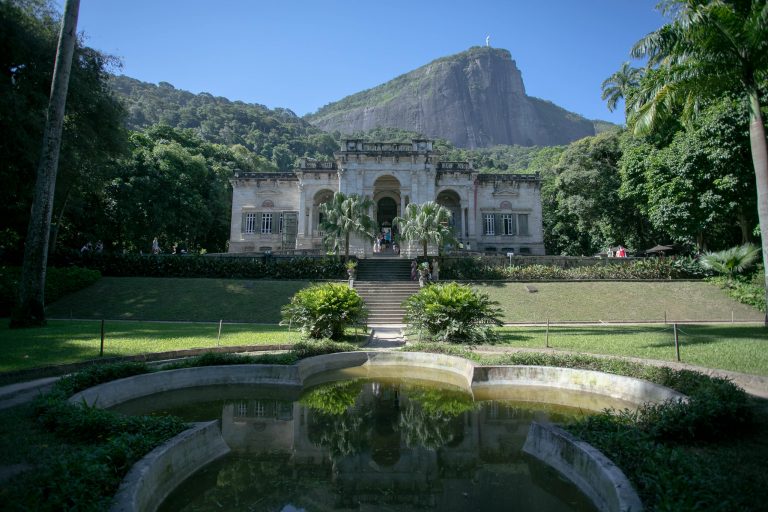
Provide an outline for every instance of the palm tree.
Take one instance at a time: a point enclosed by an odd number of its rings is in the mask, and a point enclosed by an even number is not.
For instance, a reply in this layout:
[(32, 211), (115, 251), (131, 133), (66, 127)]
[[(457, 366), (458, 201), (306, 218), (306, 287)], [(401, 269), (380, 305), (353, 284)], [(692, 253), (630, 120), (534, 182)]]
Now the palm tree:
[(449, 225), (451, 213), (447, 208), (431, 201), (421, 204), (412, 203), (407, 206), (403, 217), (396, 217), (392, 223), (397, 226), (403, 239), (415, 241), (421, 243), (423, 248), (423, 256), (427, 258), (427, 248), (429, 243), (435, 243), (439, 249), (444, 243), (455, 242), (453, 231)]
[(631, 66), (629, 62), (624, 62), (621, 68), (601, 83), (602, 94), (601, 98), (607, 101), (607, 107), (612, 113), (615, 109), (619, 100), (623, 98), (626, 100), (634, 89), (638, 86), (642, 74), (642, 70)]
[(760, 249), (751, 244), (744, 244), (744, 245), (717, 252), (709, 252), (703, 255), (700, 259), (702, 266), (713, 270), (718, 273), (727, 275), (731, 279), (737, 274), (739, 274), (751, 268), (757, 260), (759, 256)]
[(326, 245), (334, 244), (337, 248), (338, 240), (342, 238), (345, 240), (345, 258), (349, 257), (349, 244), (351, 233), (358, 233), (372, 240), (375, 235), (375, 223), (368, 214), (373, 202), (354, 193), (348, 196), (341, 192), (336, 192), (331, 201), (320, 205), (319, 211), (323, 216), (321, 227), (325, 233), (324, 237)]
[[(768, 148), (760, 101), (761, 85), (764, 86), (768, 77), (768, 4), (763, 0), (669, 0), (664, 4), (667, 14), (672, 15), (672, 21), (636, 43), (631, 52), (634, 58), (648, 58), (647, 72), (630, 99), (628, 122), (637, 134), (648, 133), (656, 124), (681, 110), (684, 118), (690, 118), (695, 115), (701, 100), (727, 93), (738, 93), (745, 101), (749, 110), (750, 121), (749, 130), (757, 193), (757, 204), (764, 266), (768, 269)], [(766, 299), (768, 302), (768, 271), (765, 282)], [(768, 311), (764, 322), (768, 328)]]
[(44, 293), (51, 221), (66, 101), (71, 67), (77, 35), (76, 30), (79, 8), (79, 0), (67, 0), (58, 43), (46, 121), (43, 136), (42, 153), (38, 168), (25, 246), (18, 301), (10, 323), (11, 327), (25, 327), (45, 324)]

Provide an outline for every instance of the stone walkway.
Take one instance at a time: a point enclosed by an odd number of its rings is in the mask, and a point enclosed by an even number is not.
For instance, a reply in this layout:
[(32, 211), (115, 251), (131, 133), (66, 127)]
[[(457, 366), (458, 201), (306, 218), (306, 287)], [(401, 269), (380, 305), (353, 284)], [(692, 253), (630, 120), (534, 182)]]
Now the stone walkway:
[(364, 347), (365, 349), (376, 350), (385, 350), (396, 349), (405, 346), (406, 342), (402, 332), (405, 325), (395, 324), (388, 325), (376, 325), (370, 326), (373, 332), (369, 341)]

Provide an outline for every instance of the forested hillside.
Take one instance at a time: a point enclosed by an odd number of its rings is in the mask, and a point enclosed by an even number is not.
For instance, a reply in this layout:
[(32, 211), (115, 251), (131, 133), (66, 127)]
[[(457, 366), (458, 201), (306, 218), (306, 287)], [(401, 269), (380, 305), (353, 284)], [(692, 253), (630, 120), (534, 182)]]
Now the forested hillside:
[(177, 88), (166, 82), (155, 85), (124, 76), (115, 76), (109, 82), (126, 111), (126, 127), (132, 130), (140, 130), (155, 124), (162, 124), (181, 129), (191, 129), (205, 141), (229, 145), (241, 145), (272, 163), (280, 170), (289, 170), (297, 157), (306, 156), (329, 158), (338, 147), (337, 138), (316, 128), (285, 108), (270, 109), (262, 105), (229, 100), (206, 93), (195, 94)]

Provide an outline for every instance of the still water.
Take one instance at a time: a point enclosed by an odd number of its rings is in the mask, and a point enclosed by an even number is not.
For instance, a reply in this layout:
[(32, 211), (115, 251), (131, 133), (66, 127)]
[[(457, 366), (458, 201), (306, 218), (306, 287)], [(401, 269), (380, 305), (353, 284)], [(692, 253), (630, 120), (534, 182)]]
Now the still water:
[(547, 404), (501, 400), (476, 401), (468, 390), (415, 380), (378, 378), (327, 382), (300, 392), (273, 387), (227, 386), (164, 393), (121, 405), (117, 410), (131, 414), (173, 414), (190, 421), (221, 420), (223, 438), (232, 449), (231, 453), (206, 466), (180, 485), (161, 507), (161, 511), (344, 511), (348, 510), (529, 511), (592, 511), (595, 507), (572, 485), (554, 471), (521, 451), (532, 420), (562, 422), (584, 415), (582, 410)]

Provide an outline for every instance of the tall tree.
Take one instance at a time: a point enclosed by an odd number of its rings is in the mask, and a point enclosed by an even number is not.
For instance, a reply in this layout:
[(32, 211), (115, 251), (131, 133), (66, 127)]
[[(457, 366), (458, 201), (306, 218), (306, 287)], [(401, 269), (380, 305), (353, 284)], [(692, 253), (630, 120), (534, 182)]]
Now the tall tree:
[(359, 234), (370, 240), (375, 236), (375, 223), (368, 213), (373, 203), (370, 199), (354, 194), (348, 196), (341, 192), (336, 192), (331, 201), (320, 205), (320, 212), (323, 216), (321, 227), (325, 232), (326, 244), (335, 243), (343, 237), (345, 244), (345, 258), (349, 257), (350, 238), (352, 234)]
[(438, 250), (446, 243), (456, 242), (450, 223), (451, 213), (447, 208), (432, 201), (421, 204), (411, 203), (406, 207), (405, 214), (401, 217), (396, 217), (392, 223), (397, 226), (403, 239), (417, 242), (422, 245), (423, 256), (427, 257), (428, 244), (433, 243), (438, 246)]
[(51, 89), (50, 99), (43, 140), (42, 154), (38, 170), (32, 207), (25, 245), (24, 258), (19, 289), (19, 301), (11, 321), (11, 326), (18, 327), (45, 324), (44, 294), (49, 236), (63, 123), (72, 59), (77, 38), (76, 31), (79, 8), (79, 0), (67, 0), (59, 39)]
[(629, 62), (624, 62), (621, 68), (601, 83), (602, 93), (602, 99), (607, 101), (607, 107), (612, 112), (616, 109), (618, 102), (622, 99), (626, 100), (631, 93), (636, 89), (639, 84), (639, 80), (642, 75), (642, 70), (632, 67)]
[[(636, 94), (632, 96), (628, 123), (639, 133), (651, 130), (656, 122), (676, 112), (681, 108), (684, 116), (694, 117), (703, 98), (733, 91), (737, 91), (748, 105), (750, 118), (749, 134), (757, 194), (757, 204), (764, 266), (768, 269), (768, 145), (761, 108), (761, 90), (768, 78), (768, 4), (763, 0), (669, 0), (662, 5), (673, 20), (639, 41), (632, 49), (632, 55), (637, 58), (648, 58), (648, 68), (653, 72), (647, 72)], [(768, 301), (768, 272), (766, 272), (765, 293)], [(768, 328), (768, 311), (764, 321)]]

